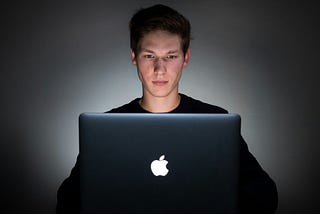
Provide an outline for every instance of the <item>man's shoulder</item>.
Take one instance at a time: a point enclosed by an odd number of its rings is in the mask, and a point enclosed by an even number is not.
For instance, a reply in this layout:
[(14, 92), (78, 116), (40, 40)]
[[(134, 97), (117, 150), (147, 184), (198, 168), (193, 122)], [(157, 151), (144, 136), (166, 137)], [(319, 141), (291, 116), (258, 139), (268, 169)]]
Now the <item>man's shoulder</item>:
[(187, 113), (217, 113), (224, 114), (222, 113), (227, 113), (229, 112), (225, 109), (221, 107), (211, 104), (206, 103), (188, 96), (183, 94), (180, 94), (182, 103), (181, 108), (180, 110)]
[(141, 109), (140, 107), (139, 109), (139, 105), (138, 102), (140, 98), (137, 98), (128, 103), (116, 108), (110, 109), (112, 110), (105, 112), (108, 113), (140, 113)]

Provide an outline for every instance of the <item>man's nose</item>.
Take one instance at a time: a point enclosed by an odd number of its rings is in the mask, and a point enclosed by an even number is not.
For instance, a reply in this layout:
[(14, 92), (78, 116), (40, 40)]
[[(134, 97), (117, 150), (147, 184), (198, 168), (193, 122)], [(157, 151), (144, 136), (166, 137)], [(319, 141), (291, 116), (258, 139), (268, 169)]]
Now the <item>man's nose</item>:
[(166, 60), (161, 58), (157, 58), (154, 62), (154, 72), (166, 72)]

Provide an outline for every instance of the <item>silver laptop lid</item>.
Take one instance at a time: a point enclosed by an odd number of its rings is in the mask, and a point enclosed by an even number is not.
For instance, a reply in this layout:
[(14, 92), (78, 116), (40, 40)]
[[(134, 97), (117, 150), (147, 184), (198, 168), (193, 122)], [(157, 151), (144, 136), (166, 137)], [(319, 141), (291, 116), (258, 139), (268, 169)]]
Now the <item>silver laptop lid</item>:
[(81, 115), (79, 120), (80, 134), (80, 163), (81, 209), (82, 213), (197, 213), (235, 213), (237, 206), (237, 195), (240, 129), (240, 116), (233, 114), (102, 114), (89, 113)]

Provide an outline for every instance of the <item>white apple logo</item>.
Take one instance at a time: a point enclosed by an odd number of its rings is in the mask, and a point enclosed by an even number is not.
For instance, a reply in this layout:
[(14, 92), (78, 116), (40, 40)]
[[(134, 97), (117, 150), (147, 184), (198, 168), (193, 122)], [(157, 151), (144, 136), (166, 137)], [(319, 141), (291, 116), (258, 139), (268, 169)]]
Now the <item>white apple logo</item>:
[(156, 176), (166, 176), (169, 171), (166, 167), (166, 166), (168, 163), (168, 161), (164, 160), (165, 156), (166, 155), (162, 155), (159, 159), (160, 160), (156, 160), (152, 161), (151, 165), (151, 169), (152, 173)]

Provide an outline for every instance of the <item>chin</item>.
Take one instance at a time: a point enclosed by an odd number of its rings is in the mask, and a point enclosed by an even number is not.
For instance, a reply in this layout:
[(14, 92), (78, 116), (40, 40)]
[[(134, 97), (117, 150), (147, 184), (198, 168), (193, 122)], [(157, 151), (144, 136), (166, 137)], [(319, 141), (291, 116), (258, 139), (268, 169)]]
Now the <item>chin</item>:
[(170, 95), (166, 93), (165, 94), (163, 93), (164, 94), (160, 93), (162, 94), (159, 93), (155, 93), (157, 94), (152, 94), (153, 97), (162, 98), (168, 97)]
[(153, 97), (160, 98), (164, 98), (176, 93), (177, 95), (179, 91), (175, 92), (175, 89), (171, 90), (168, 88), (163, 88), (161, 89), (158, 88), (154, 89), (145, 91)]

